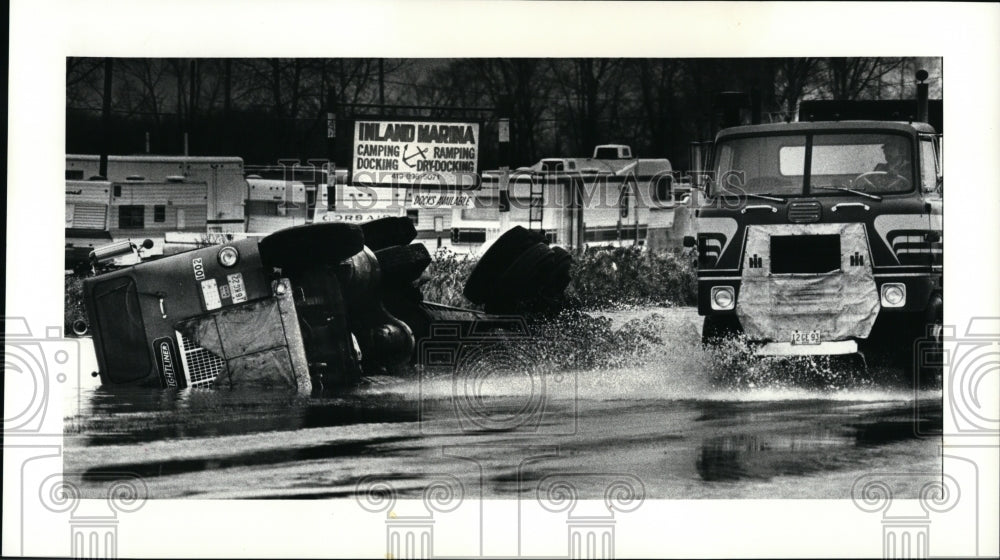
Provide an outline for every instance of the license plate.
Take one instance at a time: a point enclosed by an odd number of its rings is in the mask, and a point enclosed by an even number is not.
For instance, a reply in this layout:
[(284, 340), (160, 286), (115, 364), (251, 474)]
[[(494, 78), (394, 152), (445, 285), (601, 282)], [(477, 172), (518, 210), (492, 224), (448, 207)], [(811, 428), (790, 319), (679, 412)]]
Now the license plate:
[(208, 279), (201, 282), (201, 287), (205, 303), (206, 310), (212, 310), (220, 308), (222, 304), (215, 279)]
[(227, 282), (231, 292), (233, 303), (238, 303), (245, 302), (247, 298), (242, 275), (241, 273), (227, 275)]
[(792, 335), (791, 343), (794, 345), (820, 345), (821, 339), (819, 331), (801, 332), (796, 331)]

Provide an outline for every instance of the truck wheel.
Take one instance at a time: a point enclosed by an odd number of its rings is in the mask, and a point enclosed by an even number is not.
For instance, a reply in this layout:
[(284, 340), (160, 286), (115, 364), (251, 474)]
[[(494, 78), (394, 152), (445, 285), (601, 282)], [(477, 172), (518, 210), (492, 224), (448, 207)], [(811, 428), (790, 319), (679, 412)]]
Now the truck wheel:
[(731, 338), (739, 333), (740, 327), (737, 317), (734, 315), (707, 315), (704, 319), (702, 331), (702, 343), (706, 345), (716, 346), (728, 338)]
[(940, 387), (943, 382), (943, 341), (942, 337), (943, 319), (943, 298), (939, 295), (934, 295), (930, 301), (926, 312), (923, 331), (919, 333), (914, 345), (913, 361), (915, 378), (918, 388), (933, 388)]
[(530, 231), (521, 226), (512, 228), (499, 237), (482, 256), (470, 275), (463, 290), (465, 297), (470, 301), (477, 304), (483, 304), (493, 290), (497, 277), (502, 273), (525, 251), (532, 246), (544, 240), (544, 236), (537, 232)]
[(410, 244), (417, 236), (416, 228), (412, 220), (407, 217), (387, 217), (367, 222), (361, 225), (366, 245), (375, 252), (388, 247)]
[(381, 271), (381, 279), (384, 287), (388, 285), (396, 286), (407, 285), (418, 279), (423, 272), (431, 264), (431, 256), (425, 245), (421, 243), (415, 243), (409, 245), (395, 246), (375, 251), (375, 255), (378, 260)]
[(267, 265), (284, 268), (338, 263), (358, 253), (362, 249), (364, 240), (362, 231), (357, 225), (341, 223), (319, 223), (292, 227), (277, 231), (260, 240), (259, 248), (262, 259)]
[(553, 273), (557, 256), (547, 245), (539, 242), (525, 250), (496, 280), (493, 291), (489, 295), (485, 302), (493, 308), (512, 308), (516, 303), (528, 300), (539, 294), (545, 280)]
[(552, 250), (555, 256), (555, 262), (553, 266), (553, 270), (544, 283), (542, 290), (543, 295), (550, 298), (562, 296), (571, 281), (570, 271), (573, 259), (571, 253), (560, 247), (553, 247)]

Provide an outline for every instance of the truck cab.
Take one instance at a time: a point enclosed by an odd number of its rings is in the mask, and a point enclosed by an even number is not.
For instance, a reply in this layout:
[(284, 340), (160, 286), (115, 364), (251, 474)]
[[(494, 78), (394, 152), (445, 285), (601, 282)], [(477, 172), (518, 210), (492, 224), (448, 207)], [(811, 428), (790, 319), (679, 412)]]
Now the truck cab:
[(738, 126), (721, 131), (715, 139), (705, 192), (695, 219), (700, 315), (704, 316), (703, 337), (707, 342), (733, 332), (742, 332), (761, 355), (826, 355), (858, 353), (883, 344), (882, 334), (912, 360), (912, 340), (929, 331), (939, 332), (943, 305), (942, 266), (943, 177), (939, 155), (940, 138), (929, 124), (916, 122), (871, 121), (836, 121)]

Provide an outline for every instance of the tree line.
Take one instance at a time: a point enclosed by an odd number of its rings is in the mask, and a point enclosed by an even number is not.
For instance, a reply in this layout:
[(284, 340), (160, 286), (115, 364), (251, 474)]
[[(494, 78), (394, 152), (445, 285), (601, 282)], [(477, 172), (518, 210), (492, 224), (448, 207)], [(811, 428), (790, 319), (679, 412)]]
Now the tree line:
[[(677, 168), (686, 165), (689, 141), (709, 139), (719, 126), (719, 98), (721, 92), (742, 92), (746, 100), (740, 117), (747, 122), (755, 116), (762, 122), (794, 121), (802, 99), (898, 99), (914, 97), (915, 71), (921, 67), (930, 71), (931, 98), (941, 97), (941, 60), (936, 58), (875, 57), (869, 58), (770, 58), (670, 59), (607, 58), (407, 59), (342, 58), (240, 59), (119, 58), (112, 60), (111, 118), (112, 130), (109, 146), (112, 153), (182, 153), (186, 132), (191, 155), (239, 155), (249, 163), (269, 164), (280, 158), (317, 158), (338, 156), (327, 137), (327, 113), (334, 112), (341, 124), (336, 131), (337, 142), (349, 142), (350, 130), (340, 130), (354, 118), (377, 116), (469, 119), (483, 123), (480, 164), (485, 169), (499, 164), (528, 165), (545, 156), (588, 156), (597, 143), (627, 143), (639, 157), (668, 157)], [(68, 58), (66, 72), (67, 120), (67, 153), (96, 153), (101, 129), (105, 58)], [(495, 127), (500, 116), (510, 118), (510, 153), (500, 154)]]

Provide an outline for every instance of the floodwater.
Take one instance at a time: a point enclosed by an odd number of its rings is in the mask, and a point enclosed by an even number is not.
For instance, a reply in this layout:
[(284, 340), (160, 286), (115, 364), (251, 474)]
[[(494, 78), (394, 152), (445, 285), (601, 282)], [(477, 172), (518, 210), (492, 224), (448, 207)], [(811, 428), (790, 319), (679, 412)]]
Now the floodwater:
[[(736, 346), (706, 351), (699, 343), (700, 319), (692, 308), (642, 308), (603, 313), (612, 332), (640, 323), (656, 337), (623, 337), (604, 352), (616, 355), (575, 368), (532, 367), (517, 359), (456, 374), (454, 370), (424, 371), (403, 377), (374, 379), (335, 399), (312, 399), (249, 390), (108, 391), (89, 378), (66, 418), (64, 471), (85, 491), (98, 494), (108, 478), (127, 473), (142, 476), (152, 498), (305, 498), (356, 497), (374, 481), (387, 481), (402, 496), (420, 497), (428, 486), (443, 479), (460, 482), (466, 495), (487, 498), (514, 498), (539, 492), (560, 477), (571, 477), (582, 498), (600, 498), (613, 480), (625, 479), (646, 498), (850, 498), (853, 481), (869, 473), (940, 473), (941, 390), (915, 391), (894, 371), (865, 372), (808, 361), (776, 362), (751, 359)], [(894, 482), (894, 496), (915, 497), (919, 487), (911, 477)], [(557, 352), (564, 355), (595, 347), (581, 340), (579, 349), (563, 343)], [(538, 354), (555, 353), (541, 345)]]

